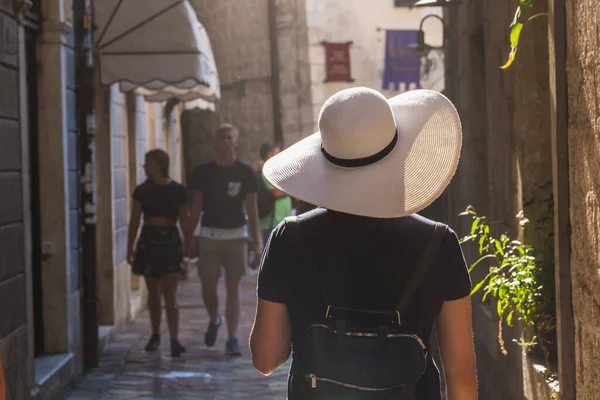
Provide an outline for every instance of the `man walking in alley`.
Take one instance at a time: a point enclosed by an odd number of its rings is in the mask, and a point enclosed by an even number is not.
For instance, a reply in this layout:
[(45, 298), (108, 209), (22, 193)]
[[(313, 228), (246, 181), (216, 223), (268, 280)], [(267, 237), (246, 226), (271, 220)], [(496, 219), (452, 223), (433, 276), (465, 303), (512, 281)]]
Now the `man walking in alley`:
[(205, 336), (205, 344), (210, 347), (216, 343), (218, 330), (224, 318), (219, 313), (219, 301), (217, 293), (217, 287), (222, 267), (225, 271), (225, 282), (227, 295), (225, 312), (229, 336), (226, 345), (227, 354), (235, 356), (241, 355), (241, 349), (236, 336), (239, 322), (240, 312), (239, 283), (245, 272), (247, 261), (247, 247), (248, 243), (255, 260), (259, 260), (262, 247), (257, 208), (257, 185), (255, 173), (251, 166), (237, 160), (236, 155), (239, 131), (232, 125), (224, 124), (215, 133), (215, 160), (203, 164), (197, 167), (191, 178), (190, 187), (193, 192), (192, 211), (192, 226), (196, 226), (202, 211), (202, 225), (199, 232), (198, 246), (199, 264), (198, 271), (202, 284), (202, 295), (210, 320)]
[(272, 230), (287, 217), (292, 213), (292, 199), (284, 192), (274, 187), (262, 174), (262, 165), (269, 159), (280, 152), (280, 148), (270, 143), (264, 143), (260, 150), (261, 162), (258, 166), (257, 170), (258, 178), (258, 203), (260, 218), (260, 228), (262, 233), (263, 243), (266, 243)]

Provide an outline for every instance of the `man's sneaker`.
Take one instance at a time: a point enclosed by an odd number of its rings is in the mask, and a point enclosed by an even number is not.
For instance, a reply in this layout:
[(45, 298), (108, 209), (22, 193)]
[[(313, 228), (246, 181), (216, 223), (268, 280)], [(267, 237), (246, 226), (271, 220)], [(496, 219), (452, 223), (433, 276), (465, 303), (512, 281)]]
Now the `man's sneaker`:
[(226, 346), (226, 354), (230, 356), (240, 356), (242, 355), (241, 348), (236, 337), (232, 337), (227, 341)]
[(222, 325), (223, 319), (222, 315), (219, 315), (218, 320), (219, 321), (215, 324), (209, 321), (209, 325), (205, 335), (205, 345), (209, 347), (213, 347), (215, 343), (217, 338), (218, 331), (221, 325)]
[(156, 351), (160, 344), (160, 335), (156, 334), (153, 334), (144, 349), (148, 352)]

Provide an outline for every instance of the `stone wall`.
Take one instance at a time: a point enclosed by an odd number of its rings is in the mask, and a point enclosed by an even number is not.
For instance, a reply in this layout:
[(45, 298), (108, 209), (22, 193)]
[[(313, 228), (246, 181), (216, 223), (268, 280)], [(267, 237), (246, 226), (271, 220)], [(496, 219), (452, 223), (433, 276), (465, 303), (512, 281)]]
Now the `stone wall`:
[(598, 24), (600, 20), (600, 11), (596, 0), (566, 0), (567, 18), (567, 70), (569, 105), (568, 113), (569, 117), (570, 208), (571, 226), (571, 270), (572, 292), (575, 326), (575, 355), (577, 399), (598, 399), (598, 383), (600, 379), (600, 231), (600, 181), (598, 177), (600, 172), (600, 127), (598, 123), (600, 116), (600, 98), (598, 82), (600, 78), (600, 37), (598, 33)]
[[(509, 70), (501, 70), (509, 51), (509, 28), (516, 6), (506, 2), (469, 0), (445, 13), (448, 25), (447, 68), (447, 93), (456, 104), (463, 122), (463, 153), (457, 173), (447, 193), (449, 220), (461, 235), (466, 233), (471, 221), (456, 215), (472, 204), (480, 214), (487, 216), (495, 234), (507, 233), (537, 247), (543, 247), (552, 231), (552, 224), (537, 223), (544, 211), (548, 214), (547, 203), (540, 205), (551, 194), (551, 171), (547, 24), (540, 20), (525, 26), (517, 59)], [(503, 336), (508, 352), (507, 356), (502, 355), (498, 341), (498, 319), (494, 302), (489, 299), (481, 304), (481, 295), (473, 298), (475, 339), (477, 353), (480, 397), (487, 399), (547, 399), (548, 389), (539, 383), (542, 378), (530, 368), (532, 359), (511, 340), (521, 335), (519, 327), (513, 329), (503, 326)], [(515, 215), (523, 209), (531, 221), (525, 237), (516, 225)], [(465, 245), (466, 260), (473, 263), (477, 256), (475, 249)], [(481, 266), (472, 273), (474, 284), (485, 276), (485, 268)], [(544, 12), (543, 4), (537, 11)]]
[(308, 57), (309, 39), (307, 23), (307, 17), (306, 0), (276, 0), (276, 24), (280, 69), (279, 73), (280, 81), (280, 91), (281, 107), (284, 141), (284, 145), (290, 145), (303, 138), (313, 133), (313, 121), (314, 115), (311, 106), (312, 94), (310, 90), (311, 78), (310, 62)]
[(17, 24), (13, 16), (12, 2), (0, 0), (0, 193), (0, 252), (3, 256), (0, 261), (0, 304), (4, 304), (0, 324), (0, 360), (4, 366), (6, 385), (6, 398), (26, 398), (29, 386), (29, 366), (28, 362), (30, 350), (28, 340), (25, 259), (25, 239), (22, 167), (21, 147), (22, 141), (19, 119), (20, 115), (18, 98), (19, 86), (18, 52), (19, 48)]
[[(268, 0), (192, 0), (194, 7), (210, 38), (220, 79), (222, 97), (217, 106), (216, 112), (193, 110), (184, 112), (181, 119), (182, 123), (186, 170), (189, 171), (200, 162), (213, 157), (213, 133), (221, 123), (228, 122), (237, 126), (240, 132), (239, 156), (242, 160), (252, 163), (259, 158), (259, 150), (262, 143), (274, 141), (274, 130), (269, 31), (269, 13)], [(306, 23), (304, 0), (276, 0), (276, 25), (279, 54), (280, 101), (284, 140), (285, 144), (290, 144), (312, 132), (312, 114), (310, 106), (309, 72), (307, 68)]]

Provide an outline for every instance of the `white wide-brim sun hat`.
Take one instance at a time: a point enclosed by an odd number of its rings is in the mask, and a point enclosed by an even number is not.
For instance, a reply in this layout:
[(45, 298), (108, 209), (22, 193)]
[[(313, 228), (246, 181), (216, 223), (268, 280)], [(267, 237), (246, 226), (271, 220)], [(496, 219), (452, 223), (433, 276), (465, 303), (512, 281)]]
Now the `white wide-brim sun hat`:
[(343, 90), (335, 94), (323, 105), (319, 118), (319, 132), (309, 136), (269, 159), (263, 167), (264, 176), (277, 188), (294, 197), (314, 205), (349, 214), (380, 218), (402, 217), (421, 211), (441, 195), (450, 182), (456, 170), (461, 152), (462, 138), (460, 118), (453, 104), (441, 93), (429, 90), (413, 90), (388, 99), (375, 90), (360, 87)]

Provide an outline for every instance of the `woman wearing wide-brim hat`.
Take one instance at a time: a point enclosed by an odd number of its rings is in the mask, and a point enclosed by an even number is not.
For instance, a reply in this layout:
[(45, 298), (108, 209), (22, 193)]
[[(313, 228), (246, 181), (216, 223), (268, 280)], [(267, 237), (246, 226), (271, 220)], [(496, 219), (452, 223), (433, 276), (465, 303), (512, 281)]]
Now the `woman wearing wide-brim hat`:
[(417, 400), (438, 400), (442, 399), (438, 368), (432, 359), (428, 341), (433, 326), (436, 321), (448, 399), (472, 400), (477, 398), (475, 359), (473, 347), (470, 296), (471, 283), (457, 235), (445, 225), (436, 251), (426, 250), (439, 224), (415, 214), (432, 203), (447, 187), (458, 165), (462, 138), (460, 119), (453, 104), (440, 93), (428, 90), (409, 91), (388, 100), (378, 92), (367, 88), (352, 88), (337, 93), (324, 104), (319, 117), (319, 132), (302, 140), (270, 159), (263, 167), (264, 175), (274, 186), (294, 197), (320, 207), (298, 217), (291, 226), (290, 220), (284, 221), (273, 232), (265, 248), (258, 281), (258, 306), (251, 341), (254, 366), (264, 374), (269, 374), (285, 363), (293, 349), (293, 358), (288, 391), (289, 400), (313, 398), (311, 388), (333, 385), (325, 379), (302, 374), (307, 328), (324, 316), (330, 306), (364, 310), (388, 310), (394, 308), (425, 253), (432, 253), (430, 262), (402, 313), (402, 327), (422, 338), (426, 361), (413, 391)]

